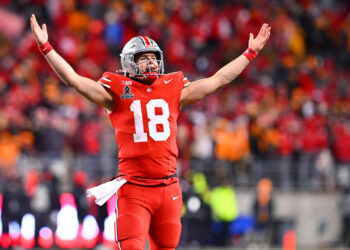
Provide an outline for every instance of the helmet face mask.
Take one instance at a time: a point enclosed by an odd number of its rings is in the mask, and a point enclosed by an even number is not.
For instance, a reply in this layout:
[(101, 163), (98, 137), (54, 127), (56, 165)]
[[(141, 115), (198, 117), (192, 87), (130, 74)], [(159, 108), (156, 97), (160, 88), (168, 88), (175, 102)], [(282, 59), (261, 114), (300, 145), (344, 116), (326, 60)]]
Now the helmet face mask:
[[(135, 69), (136, 75), (137, 76), (139, 76), (147, 72), (148, 73), (159, 75), (160, 75), (160, 69), (162, 66), (162, 61), (158, 59), (160, 57), (156, 57), (154, 60), (152, 55), (155, 55), (155, 53), (151, 52), (146, 52), (144, 53), (140, 53), (136, 55), (135, 62), (132, 63), (132, 67)], [(142, 57), (144, 54), (148, 59), (143, 59), (140, 61), (139, 57), (143, 58)], [(153, 59), (149, 59), (150, 56)]]
[[(140, 77), (145, 80), (149, 79), (149, 76), (154, 76), (149, 80), (154, 80), (160, 76), (164, 74), (164, 66), (163, 53), (162, 51), (154, 40), (149, 38), (145, 36), (139, 36), (131, 39), (124, 47), (121, 54), (120, 53), (121, 59), (121, 64), (124, 71), (131, 77)], [(150, 62), (148, 60), (148, 69), (141, 73), (139, 63), (135, 63), (136, 55), (140, 53), (153, 53), (156, 55), (158, 67), (158, 71), (152, 71), (149, 65)]]

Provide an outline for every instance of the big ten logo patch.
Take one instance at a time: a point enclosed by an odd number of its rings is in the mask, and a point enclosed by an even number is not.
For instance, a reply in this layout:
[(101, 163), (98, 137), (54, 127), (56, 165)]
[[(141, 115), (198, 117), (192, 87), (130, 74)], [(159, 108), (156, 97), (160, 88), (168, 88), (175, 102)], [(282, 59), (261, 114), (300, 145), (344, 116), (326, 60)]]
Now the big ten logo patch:
[(130, 80), (125, 80), (127, 81), (123, 80), (122, 83), (122, 85), (127, 85), (125, 86), (132, 85), (132, 81)]

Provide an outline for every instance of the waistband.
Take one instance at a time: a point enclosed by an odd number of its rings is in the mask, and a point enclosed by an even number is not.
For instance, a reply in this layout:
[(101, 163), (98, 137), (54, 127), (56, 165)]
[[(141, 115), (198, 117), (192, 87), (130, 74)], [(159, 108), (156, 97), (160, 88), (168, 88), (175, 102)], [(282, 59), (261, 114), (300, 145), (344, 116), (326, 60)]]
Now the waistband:
[(175, 177), (177, 177), (177, 174), (174, 174), (169, 176), (158, 178), (150, 178), (142, 177), (134, 176), (134, 178), (147, 179), (156, 180), (165, 179), (169, 179)]

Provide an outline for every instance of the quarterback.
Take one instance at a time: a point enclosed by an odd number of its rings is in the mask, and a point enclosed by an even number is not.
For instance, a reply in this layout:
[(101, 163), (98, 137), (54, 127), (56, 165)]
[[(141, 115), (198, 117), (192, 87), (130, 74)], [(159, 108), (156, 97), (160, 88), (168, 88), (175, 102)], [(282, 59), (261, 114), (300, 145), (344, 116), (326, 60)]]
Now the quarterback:
[(247, 50), (210, 77), (191, 82), (185, 77), (181, 71), (168, 74), (164, 74), (164, 64), (163, 53), (155, 41), (145, 35), (132, 38), (124, 47), (121, 53), (121, 63), (124, 74), (107, 72), (97, 81), (78, 75), (74, 70), (53, 48), (48, 41), (48, 32), (45, 24), (39, 26), (34, 15), (31, 15), (31, 29), (40, 50), (52, 68), (66, 85), (74, 88), (82, 95), (96, 104), (102, 106), (106, 109), (115, 132), (116, 141), (118, 146), (119, 170), (117, 179), (122, 180), (122, 184), (117, 193), (115, 236), (118, 249), (144, 249), (147, 236), (152, 249), (175, 249), (179, 241), (181, 232), (181, 225), (180, 221), (182, 205), (182, 193), (176, 173), (177, 151), (176, 137), (177, 131), (177, 120), (181, 107), (197, 102), (218, 89), (232, 82), (258, 54), (266, 43), (270, 36), (271, 27), (267, 24), (263, 24), (257, 36), (250, 34)]

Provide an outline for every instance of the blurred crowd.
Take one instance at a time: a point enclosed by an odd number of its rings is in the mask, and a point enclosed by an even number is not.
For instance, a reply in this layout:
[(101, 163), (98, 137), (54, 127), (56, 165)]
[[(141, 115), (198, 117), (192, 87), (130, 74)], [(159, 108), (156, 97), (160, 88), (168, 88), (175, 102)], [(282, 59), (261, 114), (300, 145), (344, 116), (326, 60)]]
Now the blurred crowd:
[(83, 169), (88, 173), (87, 183), (95, 183), (105, 178), (112, 178), (117, 172), (117, 150), (114, 140), (114, 133), (104, 110), (91, 103), (64, 85), (54, 74), (39, 51), (30, 31), (29, 16), (35, 12), (39, 23), (47, 23), (50, 43), (73, 67), (79, 74), (97, 80), (106, 71), (114, 72), (121, 68), (119, 54), (124, 44), (133, 36), (147, 35), (153, 38), (164, 51), (166, 72), (181, 70), (191, 80), (209, 76), (243, 52), (248, 44), (249, 33), (256, 34), (263, 23), (267, 21), (272, 27), (272, 34), (268, 43), (261, 53), (233, 83), (198, 103), (183, 109), (178, 121), (179, 175), (184, 177), (190, 171), (205, 173), (211, 187), (222, 185), (224, 180), (235, 186), (253, 187), (264, 177), (269, 177), (280, 191), (303, 190), (325, 190), (330, 191), (349, 188), (350, 179), (350, 96), (348, 82), (350, 78), (350, 3), (345, 0), (336, 1), (328, 0), (313, 1), (309, 0), (176, 0), (172, 1), (158, 0), (0, 0), (0, 192), (5, 192), (7, 182), (28, 184), (28, 172), (37, 171), (38, 178), (48, 178), (45, 171), (52, 171), (67, 192), (73, 189), (69, 175)]

